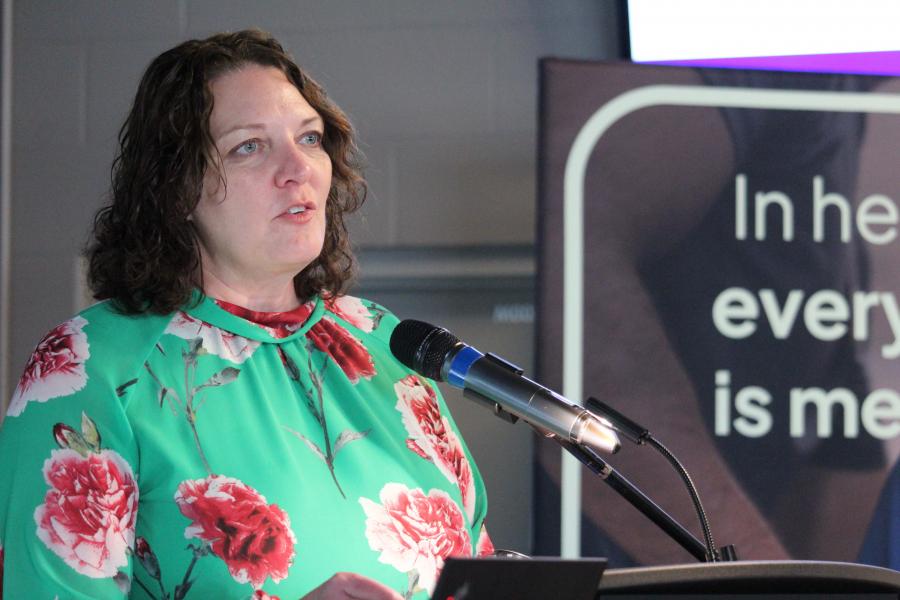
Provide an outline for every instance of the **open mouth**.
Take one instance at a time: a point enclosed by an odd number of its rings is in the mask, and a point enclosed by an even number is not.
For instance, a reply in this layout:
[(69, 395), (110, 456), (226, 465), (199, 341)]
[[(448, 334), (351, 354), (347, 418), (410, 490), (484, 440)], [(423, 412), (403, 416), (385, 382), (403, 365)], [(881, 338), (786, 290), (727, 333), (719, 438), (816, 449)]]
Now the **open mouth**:
[(292, 207), (286, 212), (293, 215), (301, 213), (307, 211), (306, 207), (300, 206), (294, 206), (296, 207)]

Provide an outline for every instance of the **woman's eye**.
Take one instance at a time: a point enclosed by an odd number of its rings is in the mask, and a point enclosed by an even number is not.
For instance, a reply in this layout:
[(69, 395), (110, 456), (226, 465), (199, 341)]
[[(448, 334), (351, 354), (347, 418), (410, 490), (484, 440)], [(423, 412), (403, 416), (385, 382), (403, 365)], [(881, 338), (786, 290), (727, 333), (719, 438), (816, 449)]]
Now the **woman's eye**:
[(301, 138), (301, 143), (312, 146), (317, 146), (321, 143), (322, 139), (322, 134), (315, 132), (305, 133)]
[(256, 140), (249, 140), (244, 142), (235, 148), (234, 153), (241, 155), (247, 155), (255, 153), (259, 148), (259, 142)]

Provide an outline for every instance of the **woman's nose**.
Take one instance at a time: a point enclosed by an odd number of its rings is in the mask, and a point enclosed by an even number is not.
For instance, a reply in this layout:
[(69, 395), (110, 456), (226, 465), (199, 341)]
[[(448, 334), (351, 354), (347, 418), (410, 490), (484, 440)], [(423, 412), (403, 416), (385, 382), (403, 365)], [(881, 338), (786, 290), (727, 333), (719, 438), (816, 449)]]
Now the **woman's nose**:
[(276, 173), (276, 185), (282, 187), (291, 183), (303, 183), (307, 181), (311, 172), (312, 165), (309, 157), (305, 155), (302, 149), (294, 144), (287, 144), (284, 149), (279, 158), (279, 162), (278, 169)]

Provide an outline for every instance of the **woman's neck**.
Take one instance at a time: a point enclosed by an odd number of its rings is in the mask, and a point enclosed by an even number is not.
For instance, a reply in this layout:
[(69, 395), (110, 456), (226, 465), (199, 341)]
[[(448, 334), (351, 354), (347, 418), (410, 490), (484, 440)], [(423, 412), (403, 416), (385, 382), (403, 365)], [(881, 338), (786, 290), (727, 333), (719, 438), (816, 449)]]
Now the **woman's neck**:
[(296, 295), (292, 278), (280, 281), (272, 281), (265, 285), (254, 282), (243, 282), (239, 285), (230, 284), (220, 277), (212, 269), (204, 269), (203, 276), (203, 292), (207, 296), (227, 302), (253, 311), (264, 312), (283, 312), (293, 310), (301, 304)]

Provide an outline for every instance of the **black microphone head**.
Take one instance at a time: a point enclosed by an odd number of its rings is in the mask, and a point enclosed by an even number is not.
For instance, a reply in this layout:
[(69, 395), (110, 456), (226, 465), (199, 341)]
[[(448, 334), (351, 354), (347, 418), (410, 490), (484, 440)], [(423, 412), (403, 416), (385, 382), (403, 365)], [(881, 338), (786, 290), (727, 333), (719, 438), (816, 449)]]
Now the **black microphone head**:
[(459, 344), (459, 339), (445, 329), (418, 320), (408, 319), (400, 322), (393, 331), (390, 340), (390, 350), (399, 361), (409, 368), (426, 377), (437, 380), (442, 380), (441, 372), (444, 362), (453, 349)]

